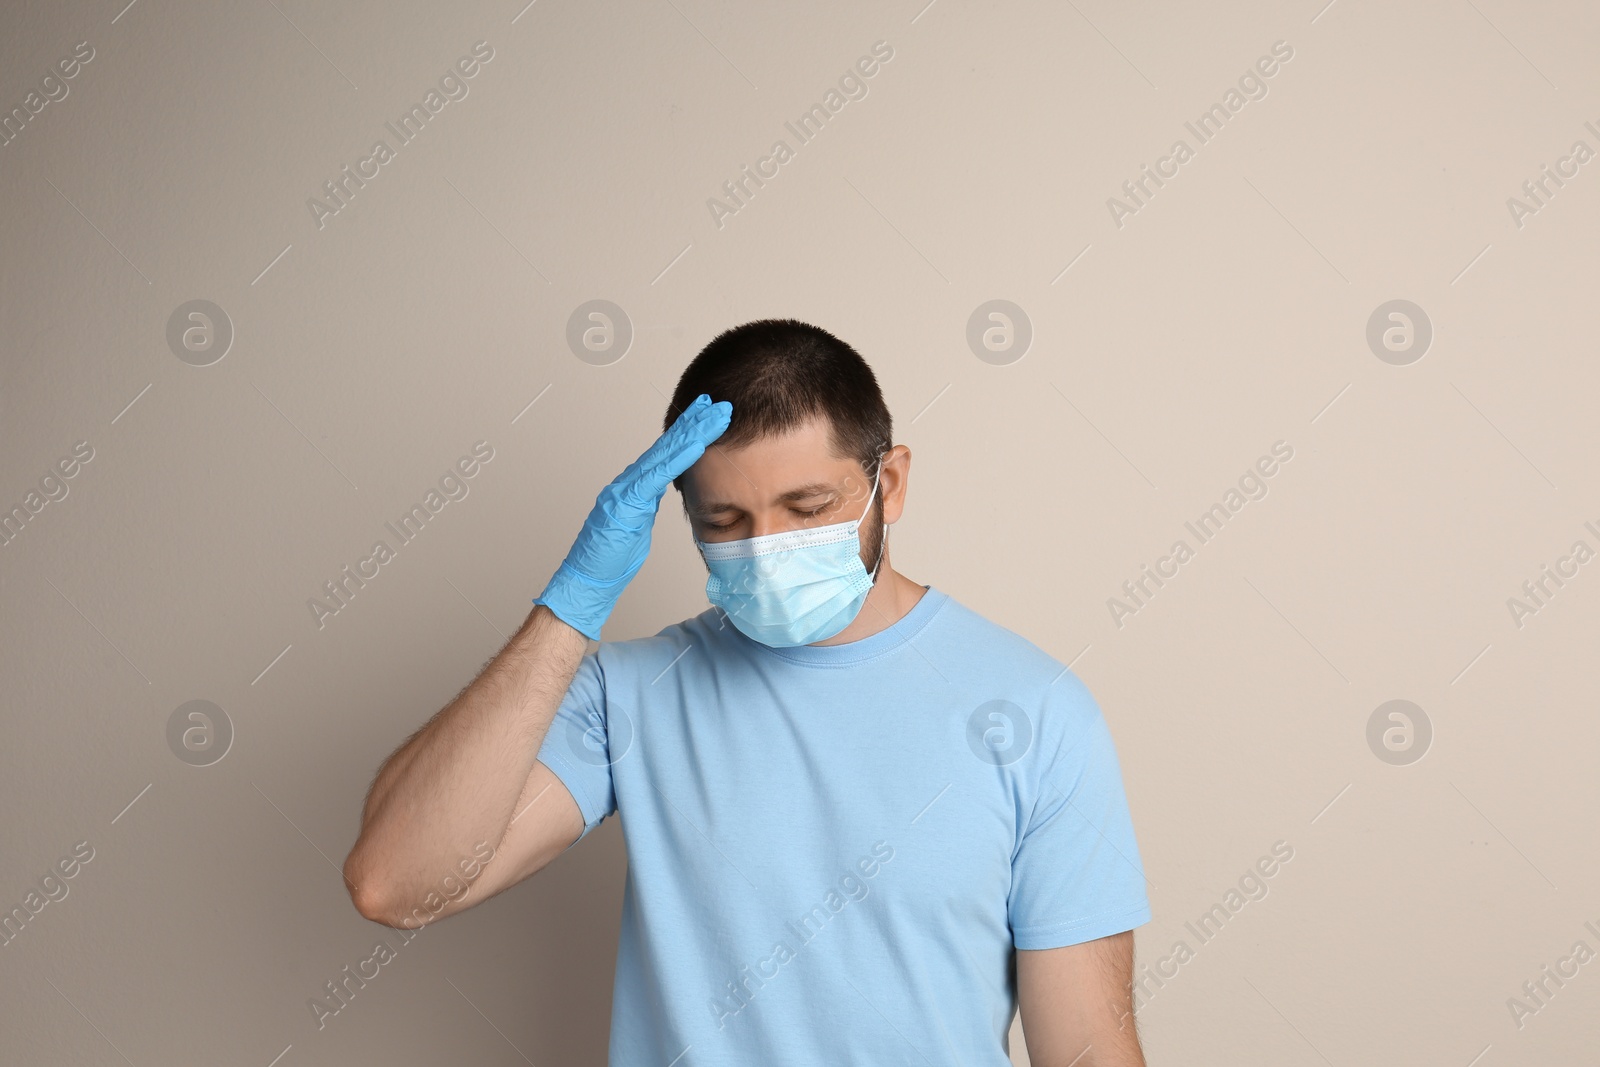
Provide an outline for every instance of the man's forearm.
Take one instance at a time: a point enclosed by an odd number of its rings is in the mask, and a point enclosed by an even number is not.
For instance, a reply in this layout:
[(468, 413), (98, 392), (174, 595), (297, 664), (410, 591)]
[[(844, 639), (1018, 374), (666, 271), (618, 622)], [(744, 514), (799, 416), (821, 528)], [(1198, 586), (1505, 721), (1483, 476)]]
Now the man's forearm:
[(429, 891), (463, 853), (482, 840), (499, 846), (548, 728), (587, 647), (583, 636), (539, 605), (477, 678), (386, 761), (375, 780), (364, 807), (361, 835), (345, 863), (345, 874), (358, 901), (408, 901)]

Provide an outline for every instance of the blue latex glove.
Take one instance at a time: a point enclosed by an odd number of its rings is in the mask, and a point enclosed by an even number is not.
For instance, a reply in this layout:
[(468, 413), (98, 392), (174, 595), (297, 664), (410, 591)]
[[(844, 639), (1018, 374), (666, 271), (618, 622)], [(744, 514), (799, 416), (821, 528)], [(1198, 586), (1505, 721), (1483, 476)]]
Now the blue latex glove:
[(601, 629), (625, 587), (642, 566), (648, 554), (654, 519), (670, 482), (693, 464), (728, 427), (733, 407), (728, 401), (713, 403), (705, 393), (695, 399), (656, 442), (601, 491), (574, 544), (534, 604), (545, 604), (556, 616), (592, 640), (598, 640)]

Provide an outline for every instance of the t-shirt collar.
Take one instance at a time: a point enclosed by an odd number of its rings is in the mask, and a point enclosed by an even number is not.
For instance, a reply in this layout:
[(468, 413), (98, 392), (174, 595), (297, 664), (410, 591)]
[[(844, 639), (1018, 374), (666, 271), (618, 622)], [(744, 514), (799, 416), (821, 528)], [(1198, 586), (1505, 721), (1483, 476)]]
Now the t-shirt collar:
[(859, 640), (835, 645), (805, 645), (783, 648), (774, 648), (754, 641), (734, 629), (736, 637), (755, 646), (762, 652), (795, 664), (820, 667), (837, 667), (855, 665), (889, 652), (911, 641), (930, 622), (949, 596), (927, 584), (922, 596), (903, 617), (884, 629)]

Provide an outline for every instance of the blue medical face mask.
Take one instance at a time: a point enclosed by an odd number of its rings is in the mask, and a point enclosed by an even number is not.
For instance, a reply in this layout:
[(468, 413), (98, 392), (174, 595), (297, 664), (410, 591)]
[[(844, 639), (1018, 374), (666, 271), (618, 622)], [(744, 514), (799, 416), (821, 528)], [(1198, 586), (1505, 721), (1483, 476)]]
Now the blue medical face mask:
[(859, 528), (871, 510), (879, 482), (876, 474), (863, 516), (846, 522), (712, 544), (695, 539), (710, 571), (706, 590), (709, 602), (725, 611), (738, 630), (759, 643), (778, 648), (810, 644), (838, 635), (856, 617), (871, 589), (887, 538), (887, 525), (874, 568), (870, 574), (861, 562)]

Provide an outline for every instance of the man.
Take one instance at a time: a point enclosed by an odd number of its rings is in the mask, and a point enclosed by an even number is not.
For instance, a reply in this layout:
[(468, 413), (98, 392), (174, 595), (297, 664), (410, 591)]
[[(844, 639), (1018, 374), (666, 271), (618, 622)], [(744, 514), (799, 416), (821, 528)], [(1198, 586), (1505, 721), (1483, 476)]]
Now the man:
[[(887, 537), (906, 507), (911, 451), (891, 442), (890, 417), (872, 371), (852, 348), (825, 331), (793, 320), (761, 320), (718, 335), (681, 375), (658, 441), (606, 488), (521, 629), (468, 687), (387, 761), (373, 785), (345, 872), (362, 915), (403, 926), (458, 912), (534, 874), (614, 811), (623, 815), (628, 866), (614, 996), (609, 1063), (626, 1067), (1007, 1065), (1009, 1026), (1019, 1006), (1033, 1067), (1143, 1067), (1131, 1006), (1132, 931), (1151, 917), (1113, 741), (1095, 701), (1078, 677), (1033, 644), (893, 569)], [(657, 510), (669, 484), (676, 486), (708, 573), (709, 610), (649, 637), (586, 648), (647, 556)], [(441, 901), (436, 890), (478, 841), (495, 849), (487, 864), (462, 864), (474, 887)], [(1004, 566), (1004, 536), (973, 548)]]

